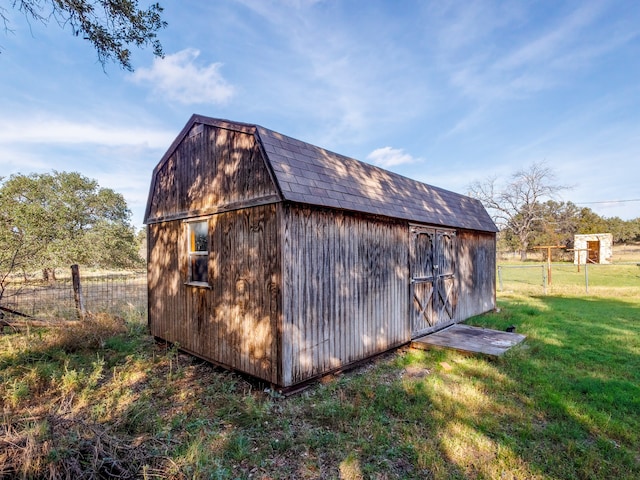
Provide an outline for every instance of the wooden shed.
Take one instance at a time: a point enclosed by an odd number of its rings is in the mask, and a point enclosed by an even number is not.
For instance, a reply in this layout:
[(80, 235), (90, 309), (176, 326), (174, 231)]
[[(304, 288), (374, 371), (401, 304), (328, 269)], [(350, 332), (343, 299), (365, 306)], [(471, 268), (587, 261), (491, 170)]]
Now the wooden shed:
[(260, 378), (276, 387), (287, 388), (410, 342), (414, 338), (495, 308), (495, 253), (497, 228), (478, 200), (437, 188), (280, 134), (260, 126), (193, 115), (154, 170), (145, 216), (148, 232), (149, 327), (152, 334), (206, 360)]

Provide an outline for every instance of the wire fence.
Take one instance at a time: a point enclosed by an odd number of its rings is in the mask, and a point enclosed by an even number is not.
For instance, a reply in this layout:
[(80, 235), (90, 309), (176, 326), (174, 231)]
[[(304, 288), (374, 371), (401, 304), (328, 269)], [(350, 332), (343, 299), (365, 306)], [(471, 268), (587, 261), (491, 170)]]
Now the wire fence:
[(556, 293), (563, 294), (582, 294), (597, 295), (601, 293), (610, 293), (614, 289), (622, 294), (640, 295), (640, 263), (632, 262), (609, 264), (586, 264), (578, 265), (571, 263), (548, 263), (517, 264), (499, 264), (497, 268), (497, 284), (498, 291), (506, 292), (511, 291), (535, 295)]
[[(72, 278), (64, 278), (53, 282), (33, 281), (12, 282), (8, 284), (0, 300), (0, 313), (5, 315), (24, 316), (45, 320), (54, 319), (76, 319), (79, 315), (74, 296)], [(125, 315), (130, 312), (143, 313), (147, 308), (147, 279), (145, 273), (133, 273), (129, 274), (107, 275), (81, 277), (81, 289), (85, 309), (92, 313), (110, 313), (120, 315)]]
[[(533, 262), (529, 264), (499, 264), (497, 268), (497, 287), (500, 292), (516, 292), (533, 295), (560, 293), (597, 295), (602, 292), (609, 293), (614, 289), (621, 294), (640, 295), (640, 263), (636, 262), (609, 264), (597, 264), (577, 265), (570, 263), (543, 263)], [(15, 281), (8, 284), (0, 300), (0, 316), (23, 315), (42, 320), (59, 319), (69, 320), (78, 318), (79, 314), (74, 297), (72, 278), (64, 278), (51, 283), (42, 281)], [(145, 316), (147, 308), (147, 274), (138, 272), (128, 274), (85, 276), (80, 279), (85, 309), (92, 313), (108, 313), (125, 316), (130, 313)]]

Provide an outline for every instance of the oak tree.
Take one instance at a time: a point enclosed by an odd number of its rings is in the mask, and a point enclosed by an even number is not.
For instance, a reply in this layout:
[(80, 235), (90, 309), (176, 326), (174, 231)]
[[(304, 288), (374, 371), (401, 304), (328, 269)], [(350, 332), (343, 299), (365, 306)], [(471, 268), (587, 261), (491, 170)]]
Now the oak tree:
[(508, 181), (500, 183), (497, 177), (491, 177), (483, 181), (476, 181), (469, 186), (470, 195), (480, 200), (487, 209), (501, 231), (509, 231), (519, 244), (521, 260), (526, 260), (529, 247), (532, 237), (544, 219), (544, 210), (542, 203), (546, 200), (554, 199), (561, 190), (569, 188), (555, 183), (555, 176), (552, 170), (544, 163), (533, 163), (529, 167), (519, 170), (512, 175)]
[(125, 268), (139, 266), (143, 260), (138, 255), (134, 229), (130, 222), (131, 213), (123, 196), (107, 188), (101, 188), (96, 181), (83, 176), (76, 172), (54, 172), (49, 174), (12, 175), (0, 185), (0, 257), (0, 276), (13, 272), (29, 272), (42, 269), (44, 276), (54, 276), (56, 268), (68, 266), (73, 263), (106, 268)]

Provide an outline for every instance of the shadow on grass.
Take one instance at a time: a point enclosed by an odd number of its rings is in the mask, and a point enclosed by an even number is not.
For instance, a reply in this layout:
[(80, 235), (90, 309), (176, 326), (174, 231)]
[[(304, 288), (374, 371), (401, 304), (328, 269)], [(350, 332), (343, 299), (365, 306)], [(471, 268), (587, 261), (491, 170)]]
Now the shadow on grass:
[(560, 478), (640, 478), (640, 386), (640, 308), (638, 303), (614, 299), (572, 298), (547, 296), (533, 298), (530, 302), (513, 299), (502, 300), (502, 312), (472, 319), (474, 324), (501, 329), (516, 324), (519, 333), (528, 335), (525, 345), (495, 363), (499, 371), (514, 380), (514, 394), (522, 396), (530, 405), (525, 410), (537, 433), (531, 444), (518, 443), (519, 456), (546, 475), (556, 475)]
[[(29, 382), (26, 391), (15, 390), (15, 409), (3, 409), (8, 422), (0, 441), (13, 442), (23, 450), (30, 440), (54, 447), (40, 453), (40, 472), (57, 465), (61, 473), (83, 465), (124, 478), (148, 475), (172, 478), (424, 478), (447, 479), (498, 478), (640, 478), (640, 358), (640, 304), (616, 300), (540, 297), (501, 300), (501, 312), (474, 318), (471, 323), (501, 329), (513, 324), (528, 340), (498, 360), (464, 356), (456, 352), (400, 350), (349, 373), (327, 379), (288, 399), (274, 399), (251, 381), (158, 345), (140, 328), (106, 338), (100, 348), (70, 350), (53, 343), (40, 349), (34, 336), (31, 345), (0, 361), (3, 378), (11, 382), (29, 377), (34, 369), (50, 383)], [(32, 418), (36, 409), (44, 413), (42, 427)], [(65, 372), (70, 373), (66, 393), (63, 389)], [(5, 383), (3, 401), (11, 397)]]

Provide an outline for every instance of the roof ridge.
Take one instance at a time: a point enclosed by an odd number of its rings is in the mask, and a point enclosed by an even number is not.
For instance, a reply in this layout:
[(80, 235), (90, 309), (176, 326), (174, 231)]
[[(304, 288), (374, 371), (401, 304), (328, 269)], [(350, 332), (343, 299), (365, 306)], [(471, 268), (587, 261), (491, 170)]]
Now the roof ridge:
[[(355, 158), (344, 155), (256, 124), (256, 132), (264, 147), (284, 197), (288, 200), (333, 208), (352, 210), (435, 224), (496, 232), (497, 228), (478, 199), (414, 179)], [(352, 175), (336, 174), (336, 168), (357, 170)], [(379, 191), (383, 186), (387, 189), (384, 195)]]
[(413, 222), (482, 231), (496, 232), (497, 228), (480, 201), (471, 197), (423, 182), (352, 157), (347, 156), (253, 123), (240, 122), (194, 114), (165, 155), (156, 169), (167, 159), (196, 123), (243, 132), (254, 135), (262, 147), (267, 165), (284, 200), (299, 203), (397, 218)]

